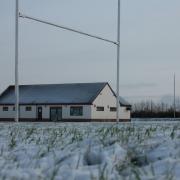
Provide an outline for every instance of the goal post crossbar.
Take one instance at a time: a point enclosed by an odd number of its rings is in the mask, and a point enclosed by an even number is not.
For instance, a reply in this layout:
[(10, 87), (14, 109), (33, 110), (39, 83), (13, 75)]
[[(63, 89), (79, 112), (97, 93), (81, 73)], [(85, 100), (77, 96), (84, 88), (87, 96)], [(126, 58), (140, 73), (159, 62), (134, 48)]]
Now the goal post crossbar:
[(47, 20), (44, 20), (30, 16), (20, 13), (19, 12), (19, 17), (24, 18), (35, 21), (41, 23), (53, 26), (59, 28), (69, 31), (80, 34), (85, 36), (89, 36), (89, 37), (97, 39), (108, 42), (113, 44), (118, 45), (118, 42), (113, 41), (99, 36), (90, 34), (88, 33), (82, 32), (84, 31), (77, 30), (73, 28), (68, 27), (61, 25), (60, 25), (46, 21)]

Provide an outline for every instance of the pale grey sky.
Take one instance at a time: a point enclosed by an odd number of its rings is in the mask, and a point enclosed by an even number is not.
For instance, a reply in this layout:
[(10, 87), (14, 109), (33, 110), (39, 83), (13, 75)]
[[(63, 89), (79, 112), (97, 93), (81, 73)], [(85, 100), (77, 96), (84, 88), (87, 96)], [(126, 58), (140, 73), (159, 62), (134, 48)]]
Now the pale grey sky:
[[(157, 97), (173, 93), (173, 73), (176, 72), (177, 86), (177, 94), (180, 95), (180, 49), (180, 0), (121, 0), (121, 57), (120, 90), (122, 96), (137, 97)], [(20, 83), (22, 84), (83, 82), (108, 81), (115, 90), (116, 66), (116, 47), (110, 44), (48, 26), (27, 20), (21, 19), (20, 22)], [(76, 28), (83, 31), (103, 36), (109, 39), (116, 40), (116, 26), (117, 0), (52, 0), (36, 0), (26, 1), (20, 0), (20, 7), (21, 11), (27, 14), (60, 24)], [(0, 0), (0, 92), (9, 85), (14, 83), (14, 28), (15, 0)]]

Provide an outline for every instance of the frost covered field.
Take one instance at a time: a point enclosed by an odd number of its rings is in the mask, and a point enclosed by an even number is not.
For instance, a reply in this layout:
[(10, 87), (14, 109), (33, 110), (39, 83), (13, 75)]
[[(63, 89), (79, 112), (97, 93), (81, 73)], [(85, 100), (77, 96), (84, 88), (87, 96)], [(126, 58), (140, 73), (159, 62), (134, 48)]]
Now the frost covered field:
[(88, 180), (125, 179), (129, 180), (150, 179), (167, 180), (176, 179), (180, 179), (180, 123), (176, 122), (159, 122), (149, 123), (137, 122), (135, 123), (120, 124), (106, 123), (70, 123), (66, 124), (58, 123), (21, 123), (17, 124), (13, 123), (0, 123), (0, 179), (20, 179), (24, 180), (29, 179), (44, 179), (51, 180), (55, 179), (64, 180)]

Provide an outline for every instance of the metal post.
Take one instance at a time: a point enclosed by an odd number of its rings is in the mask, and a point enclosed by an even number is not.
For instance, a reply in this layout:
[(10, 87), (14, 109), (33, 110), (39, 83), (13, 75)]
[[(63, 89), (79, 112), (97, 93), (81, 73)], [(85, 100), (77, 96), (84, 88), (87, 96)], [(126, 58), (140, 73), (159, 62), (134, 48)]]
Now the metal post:
[(119, 80), (119, 76), (120, 72), (119, 74), (120, 58), (120, 0), (118, 0), (118, 11), (117, 26), (117, 43), (118, 41), (117, 48), (117, 91), (116, 95), (117, 93), (116, 102), (117, 111), (116, 114), (116, 121), (119, 122), (119, 111), (120, 113), (119, 109), (120, 111), (119, 95), (120, 95), (119, 90), (119, 83), (120, 85)]
[(176, 118), (176, 78), (174, 73), (174, 118)]
[(18, 45), (19, 47), (18, 41), (19, 29), (18, 25), (19, 27), (19, 0), (16, 0), (16, 5), (15, 20), (15, 121), (18, 122), (19, 120), (19, 84), (18, 69), (18, 52), (19, 48)]

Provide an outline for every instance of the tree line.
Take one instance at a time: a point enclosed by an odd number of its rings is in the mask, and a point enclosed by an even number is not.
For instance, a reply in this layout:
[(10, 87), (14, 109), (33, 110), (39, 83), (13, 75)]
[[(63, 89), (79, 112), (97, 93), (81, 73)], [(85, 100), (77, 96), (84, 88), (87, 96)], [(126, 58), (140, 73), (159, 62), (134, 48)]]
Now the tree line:
[[(152, 101), (142, 101), (140, 102), (139, 102), (132, 104), (132, 117), (135, 118), (173, 118), (174, 116), (174, 107), (173, 103), (172, 105), (162, 102), (157, 103)], [(180, 103), (176, 103), (176, 118), (180, 118)]]

